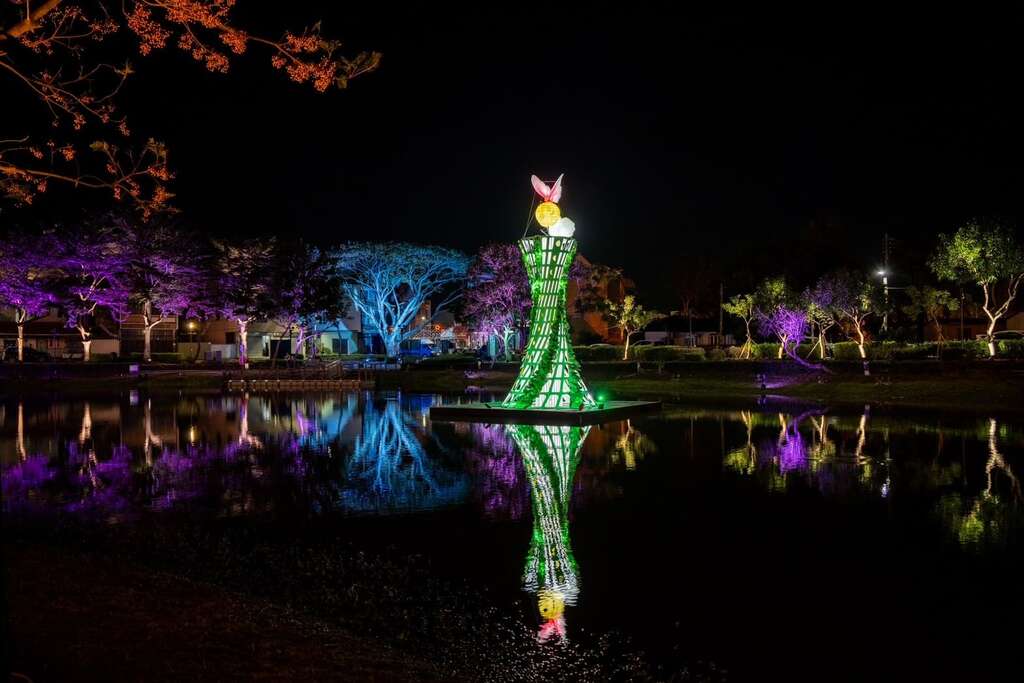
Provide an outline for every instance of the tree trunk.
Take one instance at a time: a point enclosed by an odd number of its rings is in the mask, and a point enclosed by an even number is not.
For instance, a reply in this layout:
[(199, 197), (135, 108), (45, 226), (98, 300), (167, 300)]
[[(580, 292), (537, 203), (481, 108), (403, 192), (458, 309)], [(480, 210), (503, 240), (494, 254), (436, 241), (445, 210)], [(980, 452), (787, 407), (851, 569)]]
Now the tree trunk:
[(146, 363), (151, 361), (151, 335), (152, 327), (147, 324), (144, 328), (144, 346), (143, 359)]
[(248, 358), (247, 351), (248, 347), (247, 342), (247, 330), (248, 320), (237, 319), (239, 330), (238, 347), (239, 365), (244, 368), (248, 362)]
[(398, 340), (396, 335), (392, 335), (383, 335), (383, 340), (385, 345), (386, 355), (389, 358), (397, 358), (400, 350), (400, 343)]
[(17, 357), (19, 364), (24, 362), (24, 321), (19, 321), (17, 325)]
[(628, 360), (628, 356), (630, 345), (630, 337), (631, 333), (625, 331), (625, 329), (623, 330), (624, 336), (624, 350), (623, 361)]
[(986, 313), (990, 319), (986, 335), (987, 337), (987, 345), (990, 358), (994, 358), (996, 354), (994, 336), (995, 327), (998, 318), (991, 315), (986, 308)]
[(86, 330), (82, 324), (80, 324), (75, 328), (79, 331), (83, 348), (83, 362), (89, 362), (91, 358), (91, 341), (90, 339), (91, 333)]
[(858, 348), (859, 354), (862, 359), (863, 369), (863, 374), (866, 376), (870, 376), (870, 370), (868, 361), (866, 357), (865, 343), (863, 331), (860, 322), (857, 322), (858, 343)]

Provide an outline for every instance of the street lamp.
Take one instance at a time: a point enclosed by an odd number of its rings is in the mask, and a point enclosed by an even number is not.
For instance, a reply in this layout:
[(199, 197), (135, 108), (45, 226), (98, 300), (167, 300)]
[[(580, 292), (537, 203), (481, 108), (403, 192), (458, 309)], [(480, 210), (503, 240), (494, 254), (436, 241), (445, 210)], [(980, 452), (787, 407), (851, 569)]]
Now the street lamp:
[(882, 331), (887, 331), (887, 321), (889, 304), (889, 300), (888, 271), (884, 269), (880, 269), (876, 274), (881, 277), (884, 291), (884, 309), (883, 314)]

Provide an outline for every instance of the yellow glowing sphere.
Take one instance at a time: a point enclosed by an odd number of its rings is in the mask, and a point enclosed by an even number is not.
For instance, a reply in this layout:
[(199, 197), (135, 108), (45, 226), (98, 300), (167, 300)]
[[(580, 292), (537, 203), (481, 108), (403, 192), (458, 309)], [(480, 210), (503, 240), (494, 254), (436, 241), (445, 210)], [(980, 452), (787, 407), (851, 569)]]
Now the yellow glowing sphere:
[(545, 228), (549, 228), (555, 224), (561, 217), (560, 210), (556, 203), (549, 201), (545, 201), (538, 205), (535, 211), (535, 216), (538, 223)]
[(562, 616), (564, 612), (565, 605), (563, 596), (554, 591), (543, 589), (538, 592), (538, 608), (541, 616), (545, 619), (556, 619)]

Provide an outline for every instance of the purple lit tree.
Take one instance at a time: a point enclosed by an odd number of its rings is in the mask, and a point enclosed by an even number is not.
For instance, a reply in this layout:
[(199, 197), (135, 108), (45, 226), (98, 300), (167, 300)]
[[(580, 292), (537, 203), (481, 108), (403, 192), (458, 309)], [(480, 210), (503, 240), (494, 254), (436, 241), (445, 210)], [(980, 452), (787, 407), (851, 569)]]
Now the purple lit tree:
[(866, 360), (866, 345), (868, 337), (867, 323), (870, 318), (884, 309), (878, 286), (863, 274), (848, 270), (838, 270), (821, 277), (815, 288), (823, 293), (827, 292), (830, 298), (828, 308), (832, 315), (840, 322), (840, 326), (847, 338), (856, 343), (861, 359), (865, 361), (864, 370), (866, 375), (870, 373)]
[(481, 248), (468, 272), (468, 286), (465, 292), (464, 312), (478, 329), (496, 337), (500, 340), (505, 361), (511, 359), (509, 344), (515, 331), (524, 327), (528, 319), (532, 301), (527, 277), (519, 249), (513, 244), (488, 244)]
[(282, 334), (290, 334), (293, 329), (297, 330), (296, 348), (304, 356), (317, 351), (316, 345), (310, 343), (325, 327), (333, 325), (347, 314), (347, 304), (336, 254), (318, 248), (302, 241), (298, 241), (278, 250), (273, 266), (271, 305), (272, 314), (284, 328)]
[(189, 311), (200, 312), (209, 309), (209, 292), (196, 239), (165, 223), (143, 228), (136, 224), (118, 220), (126, 236), (125, 253), (126, 260), (125, 281), (132, 293), (130, 301), (142, 318), (144, 346), (143, 357), (146, 362), (152, 360), (151, 345), (152, 330), (170, 317), (184, 315)]
[(13, 315), (17, 328), (17, 354), (19, 363), (24, 361), (24, 328), (27, 323), (45, 316), (54, 302), (53, 287), (56, 271), (47, 245), (51, 240), (21, 233), (13, 233), (0, 240), (0, 302), (13, 310)]
[(96, 327), (103, 327), (102, 313), (107, 311), (113, 319), (122, 320), (132, 295), (127, 276), (128, 262), (125, 234), (115, 222), (102, 222), (98, 225), (81, 226), (62, 236), (54, 247), (54, 259), (61, 273), (57, 294), (58, 300), (66, 315), (67, 326), (78, 331), (82, 342), (84, 361), (90, 361), (92, 340)]
[(432, 321), (416, 318), (423, 305), (433, 296), (447, 292), (432, 309), (432, 317), (459, 298), (461, 291), (454, 286), (466, 278), (470, 258), (455, 250), (433, 246), (423, 246), (406, 243), (350, 243), (342, 248), (337, 260), (348, 297), (361, 314), (365, 329), (374, 330), (382, 337), (388, 356), (398, 356), (401, 342), (414, 336)]
[(801, 365), (818, 369), (823, 369), (822, 365), (812, 364), (801, 358), (797, 352), (799, 346), (807, 336), (809, 327), (808, 313), (800, 308), (781, 305), (760, 319), (762, 330), (767, 334), (772, 334), (781, 340), (781, 348), (784, 353)]
[(271, 307), (271, 301), (274, 256), (277, 246), (275, 239), (260, 240), (255, 239), (236, 243), (226, 242), (213, 242), (216, 252), (213, 267), (214, 287), (216, 291), (216, 307), (219, 314), (238, 323), (238, 350), (239, 364), (244, 367), (248, 362), (247, 331), (250, 323), (266, 314)]
[(818, 333), (817, 339), (808, 357), (812, 354), (815, 347), (819, 349), (819, 359), (824, 360), (826, 355), (827, 332), (837, 324), (833, 308), (833, 292), (828, 282), (820, 281), (815, 286), (805, 290), (802, 298), (809, 322), (817, 327)]

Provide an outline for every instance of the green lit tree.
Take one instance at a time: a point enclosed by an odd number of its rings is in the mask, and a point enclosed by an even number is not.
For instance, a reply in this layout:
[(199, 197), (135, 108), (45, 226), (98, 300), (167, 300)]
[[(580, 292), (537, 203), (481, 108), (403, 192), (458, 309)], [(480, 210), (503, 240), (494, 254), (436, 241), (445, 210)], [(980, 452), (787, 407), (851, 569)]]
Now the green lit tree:
[(922, 286), (911, 286), (906, 289), (906, 294), (910, 302), (903, 306), (903, 311), (909, 316), (915, 317), (922, 316), (936, 328), (937, 340), (940, 344), (945, 340), (939, 319), (960, 308), (959, 299), (946, 290), (936, 288), (929, 285)]
[(755, 320), (756, 310), (755, 299), (752, 294), (742, 294), (731, 297), (729, 301), (722, 304), (723, 311), (741, 319), (745, 325), (745, 341), (741, 349), (739, 357), (743, 359), (750, 358), (752, 345), (751, 323)]
[(934, 273), (942, 280), (960, 282), (969, 281), (981, 288), (983, 295), (982, 308), (989, 321), (986, 335), (990, 358), (995, 356), (994, 334), (997, 323), (1007, 312), (1014, 301), (1024, 276), (1024, 249), (1009, 228), (998, 222), (973, 220), (963, 225), (954, 234), (940, 234), (939, 245), (929, 264)]
[(645, 310), (642, 305), (638, 304), (634, 295), (626, 295), (621, 302), (605, 301), (606, 317), (612, 326), (621, 330), (624, 341), (624, 351), (623, 360), (627, 360), (629, 352), (632, 335), (646, 328), (651, 322), (666, 317), (661, 312)]

